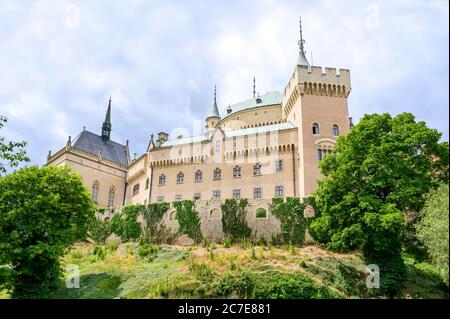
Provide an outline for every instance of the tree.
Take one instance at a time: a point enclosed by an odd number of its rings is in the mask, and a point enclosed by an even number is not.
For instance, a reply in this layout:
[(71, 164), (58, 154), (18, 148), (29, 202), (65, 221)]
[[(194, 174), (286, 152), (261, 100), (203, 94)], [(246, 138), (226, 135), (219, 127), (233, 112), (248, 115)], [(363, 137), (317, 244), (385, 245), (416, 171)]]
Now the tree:
[[(5, 141), (5, 137), (0, 136), (0, 176), (7, 173), (6, 168), (2, 162), (6, 161), (7, 164), (11, 167), (17, 167), (20, 162), (29, 162), (30, 160), (26, 155), (26, 153), (23, 148), (28, 144), (24, 141), (19, 142)], [(5, 123), (7, 122), (7, 118), (3, 116), (0, 116), (0, 129), (3, 128)]]
[(424, 122), (417, 122), (411, 113), (404, 113), (395, 117), (385, 114), (366, 115), (347, 135), (338, 138), (333, 154), (327, 155), (320, 164), (321, 171), (324, 176), (315, 194), (317, 207), (319, 214), (310, 225), (311, 233), (315, 239), (329, 248), (338, 251), (347, 251), (355, 249), (363, 249), (367, 258), (373, 261), (379, 260), (398, 259), (401, 251), (405, 220), (404, 211), (419, 211), (423, 206), (426, 194), (444, 180), (448, 180), (448, 144), (438, 143), (441, 135), (437, 130), (428, 128)]
[(417, 236), (425, 245), (432, 258), (433, 262), (438, 270), (444, 282), (448, 285), (449, 283), (449, 189), (448, 185), (443, 184), (436, 190), (431, 191), (424, 207), (421, 212), (422, 219), (417, 225)]
[(61, 273), (59, 259), (70, 247), (74, 243), (86, 237), (88, 226), (94, 217), (95, 207), (79, 175), (71, 173), (68, 167), (42, 167), (33, 166), (21, 169), (0, 179), (0, 264), (9, 266), (6, 276), (2, 280), (2, 284), (10, 291), (13, 298), (28, 298), (45, 297), (50, 291), (58, 286)]

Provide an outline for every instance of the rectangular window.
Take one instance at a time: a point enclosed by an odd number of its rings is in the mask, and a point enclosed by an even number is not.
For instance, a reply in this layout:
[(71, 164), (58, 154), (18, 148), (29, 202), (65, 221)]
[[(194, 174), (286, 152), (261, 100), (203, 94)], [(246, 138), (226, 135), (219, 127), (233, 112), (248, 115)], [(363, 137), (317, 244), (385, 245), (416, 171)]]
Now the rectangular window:
[(233, 192), (233, 198), (236, 199), (240, 199), (241, 197), (241, 193), (240, 189), (234, 189)]
[(282, 160), (278, 160), (275, 162), (276, 166), (275, 164), (276, 168), (276, 172), (281, 172), (283, 169), (283, 162)]
[(132, 195), (133, 196), (137, 195), (139, 192), (139, 186), (141, 185), (137, 184), (133, 186)]
[(181, 201), (182, 199), (182, 195), (178, 194), (175, 196), (175, 201)]
[(319, 149), (317, 151), (317, 158), (318, 160), (322, 160), (322, 151), (323, 150)]
[(160, 175), (159, 178), (159, 185), (165, 185), (166, 180), (166, 176), (163, 174), (164, 175)]
[(255, 188), (254, 189), (254, 199), (257, 199), (262, 198), (262, 189), (259, 187)]
[(253, 166), (253, 175), (258, 176), (256, 175), (261, 175), (261, 165), (259, 164), (257, 164)]
[(164, 196), (157, 196), (157, 201), (159, 202), (163, 202), (164, 200)]
[(221, 178), (221, 170), (218, 168), (217, 167), (214, 171), (213, 178), (215, 180), (220, 180)]
[(233, 177), (241, 177), (241, 167), (237, 166), (233, 168)]
[(199, 200), (201, 197), (201, 193), (195, 193), (193, 197), (194, 199), (195, 200)]
[(212, 193), (213, 198), (216, 199), (220, 199), (220, 190), (214, 190)]
[(275, 195), (276, 197), (280, 197), (284, 196), (284, 193), (283, 186), (276, 186), (275, 189)]

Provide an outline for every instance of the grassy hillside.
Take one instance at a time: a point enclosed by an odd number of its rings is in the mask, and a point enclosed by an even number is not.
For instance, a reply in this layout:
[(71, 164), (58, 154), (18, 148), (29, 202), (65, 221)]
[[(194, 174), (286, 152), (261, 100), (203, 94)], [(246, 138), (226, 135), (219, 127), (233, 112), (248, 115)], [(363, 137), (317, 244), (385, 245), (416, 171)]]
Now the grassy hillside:
[[(80, 266), (80, 289), (67, 289), (64, 282), (52, 298), (224, 298), (231, 297), (254, 298), (366, 298), (371, 296), (365, 286), (365, 264), (359, 254), (339, 254), (331, 253), (312, 245), (305, 248), (253, 246), (249, 244), (236, 245), (229, 248), (212, 244), (207, 247), (149, 246), (139, 248), (137, 244), (130, 243), (120, 245), (98, 246), (87, 244), (79, 244), (63, 258), (64, 265), (75, 264)], [(409, 276), (398, 298), (448, 298), (448, 291), (443, 285), (432, 265), (425, 263), (416, 263), (411, 257), (405, 256)], [(7, 298), (6, 294), (0, 292), (0, 297)]]

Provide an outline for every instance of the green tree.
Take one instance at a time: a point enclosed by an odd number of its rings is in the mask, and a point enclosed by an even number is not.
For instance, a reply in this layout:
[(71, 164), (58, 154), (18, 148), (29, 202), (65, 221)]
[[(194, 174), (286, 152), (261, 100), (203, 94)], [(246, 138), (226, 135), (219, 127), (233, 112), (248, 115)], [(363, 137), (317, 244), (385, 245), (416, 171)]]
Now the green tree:
[(0, 179), (0, 265), (7, 265), (8, 269), (1, 280), (3, 285), (10, 291), (13, 298), (28, 298), (45, 297), (50, 291), (58, 286), (61, 273), (59, 259), (70, 247), (73, 243), (86, 237), (88, 226), (94, 217), (95, 207), (79, 175), (71, 173), (67, 167), (42, 167), (33, 166), (21, 169)]
[[(448, 180), (448, 144), (439, 143), (441, 135), (437, 130), (428, 128), (424, 122), (417, 122), (411, 113), (404, 113), (395, 117), (385, 114), (366, 115), (347, 135), (338, 138), (333, 154), (327, 155), (320, 163), (321, 171), (325, 178), (319, 181), (319, 186), (315, 194), (317, 207), (319, 214), (310, 225), (311, 233), (315, 239), (329, 248), (338, 251), (347, 251), (355, 249), (363, 249), (368, 259), (372, 261), (399, 260), (405, 221), (404, 213), (408, 211), (419, 211), (423, 206), (426, 194), (444, 180)], [(401, 278), (403, 274), (397, 273), (395, 278)], [(402, 262), (396, 262), (399, 270)], [(388, 293), (393, 293), (397, 287)]]
[[(6, 141), (4, 137), (0, 135), (0, 177), (2, 174), (6, 174), (7, 170), (4, 164), (6, 162), (8, 166), (13, 167), (17, 167), (20, 162), (29, 162), (30, 160), (26, 155), (26, 153), (23, 148), (28, 144), (24, 141), (18, 142)], [(4, 127), (5, 123), (7, 122), (7, 118), (3, 116), (0, 116), (0, 129)]]
[(432, 258), (433, 262), (438, 270), (444, 282), (448, 285), (449, 283), (449, 187), (447, 184), (443, 184), (436, 190), (431, 191), (427, 200), (425, 206), (421, 212), (422, 219), (417, 225), (417, 236), (425, 245)]

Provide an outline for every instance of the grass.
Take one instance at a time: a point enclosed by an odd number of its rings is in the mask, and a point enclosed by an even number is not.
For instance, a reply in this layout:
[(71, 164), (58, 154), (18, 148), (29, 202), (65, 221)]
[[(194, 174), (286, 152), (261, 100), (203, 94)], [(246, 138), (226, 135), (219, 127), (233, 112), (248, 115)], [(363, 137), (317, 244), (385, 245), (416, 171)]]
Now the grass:
[[(235, 245), (210, 244), (203, 246), (184, 247), (168, 245), (140, 247), (135, 243), (122, 244), (114, 247), (79, 244), (61, 260), (63, 265), (78, 265), (80, 270), (80, 288), (66, 288), (64, 281), (58, 290), (52, 294), (51, 298), (89, 299), (94, 298), (230, 298), (234, 297), (249, 298), (366, 298), (370, 296), (365, 286), (365, 263), (360, 253), (342, 254), (332, 253), (315, 246), (300, 247), (284, 246), (253, 246), (244, 241)], [(404, 255), (408, 276), (398, 298), (448, 298), (448, 290), (439, 278), (437, 271), (431, 264), (424, 262), (416, 262), (410, 255)], [(0, 290), (0, 298), (10, 298), (6, 292)]]

